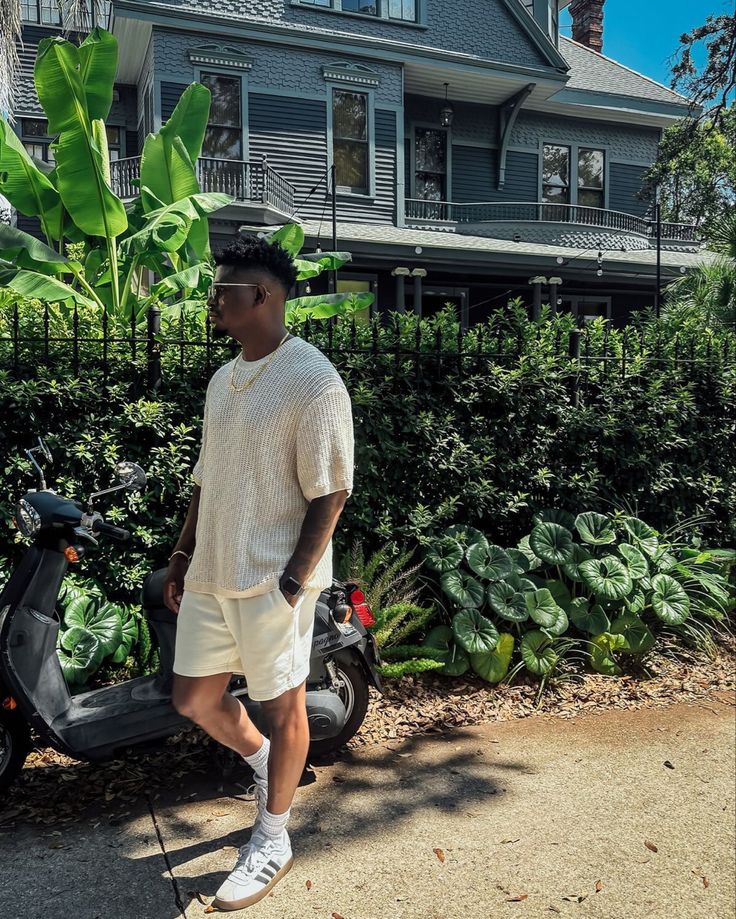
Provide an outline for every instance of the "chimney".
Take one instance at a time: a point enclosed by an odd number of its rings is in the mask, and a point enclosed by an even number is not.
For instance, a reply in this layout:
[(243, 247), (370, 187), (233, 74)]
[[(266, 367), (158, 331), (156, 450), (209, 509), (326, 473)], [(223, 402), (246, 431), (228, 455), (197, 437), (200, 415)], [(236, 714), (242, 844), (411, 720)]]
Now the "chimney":
[(572, 0), (569, 7), (569, 11), (572, 18), (572, 36), (574, 40), (598, 52), (602, 52), (603, 42), (603, 7), (606, 0)]

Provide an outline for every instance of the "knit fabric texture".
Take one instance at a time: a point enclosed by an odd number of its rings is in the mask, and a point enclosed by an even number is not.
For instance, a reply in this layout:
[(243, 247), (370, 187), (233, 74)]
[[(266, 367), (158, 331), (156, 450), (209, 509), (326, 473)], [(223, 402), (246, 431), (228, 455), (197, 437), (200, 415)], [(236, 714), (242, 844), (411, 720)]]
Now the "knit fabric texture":
[[(215, 372), (209, 384), (205, 403), (201, 451), (191, 477), (201, 489), (194, 554), (185, 579), (186, 590), (228, 597), (249, 597), (275, 589), (296, 546), (310, 500), (342, 490), (352, 492), (354, 447), (350, 398), (338, 373), (326, 357), (312, 345), (296, 337), (284, 343), (254, 383), (243, 392), (232, 391), (231, 377), (236, 387), (243, 387), (271, 356), (250, 363), (239, 356)], [(304, 586), (325, 589), (333, 582), (331, 542)]]

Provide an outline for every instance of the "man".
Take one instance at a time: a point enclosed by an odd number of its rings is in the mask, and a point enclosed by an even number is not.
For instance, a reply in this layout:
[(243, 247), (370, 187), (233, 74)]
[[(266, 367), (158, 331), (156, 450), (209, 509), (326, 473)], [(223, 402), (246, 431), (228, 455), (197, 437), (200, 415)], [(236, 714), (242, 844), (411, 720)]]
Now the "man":
[[(353, 435), (350, 399), (336, 369), (315, 347), (288, 333), (284, 325), (285, 300), (297, 277), (292, 258), (280, 246), (252, 237), (239, 237), (216, 257), (217, 270), (208, 301), (209, 318), (217, 334), (229, 334), (242, 344), (242, 353), (214, 374), (207, 389), (200, 456), (193, 471), (194, 489), (185, 524), (170, 560), (165, 589), (166, 605), (178, 614), (173, 705), (216, 740), (241, 754), (254, 770), (257, 815), (250, 841), (241, 848), (236, 866), (218, 891), (214, 906), (237, 910), (261, 900), (292, 866), (292, 851), (286, 827), (292, 800), (302, 774), (309, 742), (305, 689), (309, 666), (315, 607), (320, 592), (332, 583), (331, 537), (352, 487)], [(250, 697), (261, 702), (269, 727), (270, 741), (261, 735), (239, 702), (226, 691), (233, 672), (245, 674)]]

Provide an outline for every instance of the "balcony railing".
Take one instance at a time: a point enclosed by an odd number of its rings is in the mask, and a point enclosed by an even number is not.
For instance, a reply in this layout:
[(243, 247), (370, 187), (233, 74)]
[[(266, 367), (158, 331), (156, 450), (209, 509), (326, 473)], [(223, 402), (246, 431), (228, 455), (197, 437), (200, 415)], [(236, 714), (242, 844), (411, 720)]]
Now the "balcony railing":
[[(647, 237), (656, 235), (655, 225), (647, 218), (610, 210), (576, 205), (535, 202), (484, 202), (458, 203), (417, 199), (406, 199), (406, 219), (439, 225), (496, 222), (537, 222), (566, 223), (621, 231)], [(662, 223), (661, 228), (662, 239), (696, 242), (698, 238), (696, 226)]]
[[(290, 214), (293, 210), (294, 200), (294, 187), (271, 167), (265, 159), (262, 163), (202, 157), (196, 163), (197, 178), (202, 192), (220, 192), (232, 195), (237, 202), (255, 202), (271, 205), (280, 211)], [(140, 177), (140, 157), (131, 157), (111, 162), (111, 185), (116, 194), (123, 199), (133, 198), (138, 192), (137, 181)]]

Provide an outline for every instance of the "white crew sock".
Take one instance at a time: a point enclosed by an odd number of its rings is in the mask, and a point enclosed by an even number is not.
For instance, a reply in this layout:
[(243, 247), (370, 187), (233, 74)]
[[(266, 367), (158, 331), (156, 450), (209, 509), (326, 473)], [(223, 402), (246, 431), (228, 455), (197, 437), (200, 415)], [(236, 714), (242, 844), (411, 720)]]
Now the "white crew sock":
[(278, 841), (286, 831), (286, 827), (290, 814), (290, 809), (285, 812), (286, 813), (275, 815), (266, 810), (262, 817), (261, 824), (261, 832), (265, 837), (274, 841)]
[(268, 738), (263, 737), (261, 746), (258, 751), (251, 755), (243, 757), (260, 779), (267, 781), (268, 775), (268, 762), (270, 747), (270, 742)]

